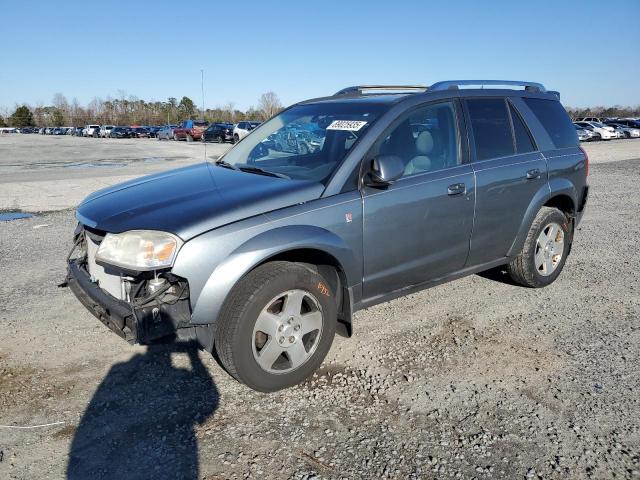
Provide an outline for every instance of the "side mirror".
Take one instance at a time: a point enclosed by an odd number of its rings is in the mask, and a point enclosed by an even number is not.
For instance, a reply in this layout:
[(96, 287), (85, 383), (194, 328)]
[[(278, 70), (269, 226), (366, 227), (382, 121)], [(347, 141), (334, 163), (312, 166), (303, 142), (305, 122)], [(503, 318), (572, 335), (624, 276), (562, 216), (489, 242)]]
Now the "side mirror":
[(365, 181), (367, 185), (375, 187), (390, 185), (403, 176), (405, 167), (404, 163), (401, 158), (395, 155), (380, 155), (372, 160), (370, 170)]

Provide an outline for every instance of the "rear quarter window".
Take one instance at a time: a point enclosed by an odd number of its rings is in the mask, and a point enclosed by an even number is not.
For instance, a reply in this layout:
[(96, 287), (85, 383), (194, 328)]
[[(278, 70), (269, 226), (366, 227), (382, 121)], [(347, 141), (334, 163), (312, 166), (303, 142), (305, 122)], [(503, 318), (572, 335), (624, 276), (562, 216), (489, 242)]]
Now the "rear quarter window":
[(548, 134), (556, 148), (564, 148), (577, 146), (579, 142), (576, 131), (567, 113), (562, 105), (558, 101), (541, 99), (527, 98), (523, 98), (524, 101), (536, 116)]

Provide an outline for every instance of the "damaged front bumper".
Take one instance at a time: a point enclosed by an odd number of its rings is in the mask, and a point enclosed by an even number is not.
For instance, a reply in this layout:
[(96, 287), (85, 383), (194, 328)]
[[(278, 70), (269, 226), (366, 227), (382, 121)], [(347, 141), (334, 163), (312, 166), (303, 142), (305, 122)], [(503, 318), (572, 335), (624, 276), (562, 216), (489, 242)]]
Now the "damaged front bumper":
[(152, 296), (147, 298), (137, 298), (129, 302), (115, 298), (100, 287), (98, 283), (94, 282), (80, 259), (70, 259), (68, 263), (66, 283), (78, 299), (89, 311), (114, 332), (129, 343), (148, 344), (156, 340), (173, 338), (183, 340), (195, 340), (195, 330), (189, 323), (191, 316), (188, 294), (188, 288), (185, 281), (181, 286), (179, 281), (170, 286), (180, 293), (174, 294), (168, 292), (163, 295)]

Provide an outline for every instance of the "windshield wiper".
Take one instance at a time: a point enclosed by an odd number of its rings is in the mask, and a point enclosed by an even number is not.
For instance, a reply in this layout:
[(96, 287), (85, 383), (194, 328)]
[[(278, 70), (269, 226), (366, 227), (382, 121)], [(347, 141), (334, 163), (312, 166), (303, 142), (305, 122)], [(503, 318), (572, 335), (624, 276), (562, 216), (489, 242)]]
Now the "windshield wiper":
[(229, 163), (224, 160), (220, 159), (215, 161), (215, 165), (226, 168), (234, 170), (238, 170), (238, 167)]
[(284, 174), (265, 170), (259, 167), (251, 166), (242, 166), (240, 167), (236, 167), (240, 170), (244, 172), (253, 173), (274, 177), (288, 179), (292, 178)]

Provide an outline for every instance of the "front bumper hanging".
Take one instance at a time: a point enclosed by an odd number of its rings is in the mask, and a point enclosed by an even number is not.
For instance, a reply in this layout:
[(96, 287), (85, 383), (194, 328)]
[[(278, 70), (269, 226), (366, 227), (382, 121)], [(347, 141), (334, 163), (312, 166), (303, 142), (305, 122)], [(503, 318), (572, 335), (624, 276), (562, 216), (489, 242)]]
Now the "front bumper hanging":
[(147, 344), (154, 340), (170, 336), (179, 336), (180, 331), (189, 329), (189, 322), (191, 315), (188, 298), (181, 298), (171, 303), (166, 303), (159, 301), (151, 302), (142, 306), (138, 306), (118, 299), (101, 289), (98, 284), (92, 281), (87, 271), (79, 264), (78, 260), (74, 259), (68, 261), (67, 280), (68, 286), (81, 303), (98, 319), (120, 337), (132, 344), (138, 343)]

